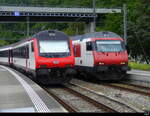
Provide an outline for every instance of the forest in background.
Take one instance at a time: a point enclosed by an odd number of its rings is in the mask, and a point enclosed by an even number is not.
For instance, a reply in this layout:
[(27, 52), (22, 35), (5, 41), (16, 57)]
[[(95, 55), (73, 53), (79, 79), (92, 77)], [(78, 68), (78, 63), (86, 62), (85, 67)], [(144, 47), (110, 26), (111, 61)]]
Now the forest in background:
[[(150, 0), (96, 0), (96, 8), (118, 8), (123, 7), (123, 3), (127, 5), (128, 19), (127, 18), (128, 24), (128, 35), (127, 44), (130, 50), (130, 58), (135, 59), (133, 60), (144, 62), (147, 58), (147, 63), (150, 62)], [(31, 6), (38, 6), (57, 7), (83, 7), (92, 8), (93, 6), (92, 0), (0, 0), (0, 6), (4, 5)], [(7, 45), (18, 41), (25, 37), (26, 37), (26, 30), (27, 26), (26, 23), (13, 24), (9, 24), (5, 23), (7, 24), (0, 24), (0, 46)], [(82, 34), (84, 33), (84, 23), (36, 23), (34, 24), (30, 24), (30, 35), (32, 35), (37, 32), (43, 30), (57, 29), (64, 32), (69, 35)], [(104, 17), (97, 21), (96, 26), (96, 31), (111, 31), (116, 33), (123, 37), (123, 14), (106, 14)], [(76, 32), (76, 28), (78, 28), (78, 33)]]

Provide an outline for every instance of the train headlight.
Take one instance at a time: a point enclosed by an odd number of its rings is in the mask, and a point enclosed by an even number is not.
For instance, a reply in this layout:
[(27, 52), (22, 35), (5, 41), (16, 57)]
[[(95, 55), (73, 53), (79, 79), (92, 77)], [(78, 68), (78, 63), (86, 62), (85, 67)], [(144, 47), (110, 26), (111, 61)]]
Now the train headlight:
[(104, 65), (104, 63), (103, 62), (99, 62), (99, 65)]
[(126, 62), (121, 62), (121, 64), (126, 64)]

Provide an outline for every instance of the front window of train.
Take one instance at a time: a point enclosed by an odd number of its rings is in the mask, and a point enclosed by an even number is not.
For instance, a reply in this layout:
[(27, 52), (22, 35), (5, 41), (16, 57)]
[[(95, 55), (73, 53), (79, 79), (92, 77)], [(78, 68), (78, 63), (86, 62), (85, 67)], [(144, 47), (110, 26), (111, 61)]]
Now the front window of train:
[(60, 41), (56, 40), (58, 41), (52, 40), (40, 40), (39, 43), (39, 50), (40, 56), (51, 58), (54, 57), (65, 57), (70, 55), (70, 53), (68, 41), (62, 40), (61, 41), (59, 40)]
[(119, 40), (97, 40), (96, 43), (96, 50), (99, 52), (120, 52), (125, 50), (125, 46), (124, 43)]

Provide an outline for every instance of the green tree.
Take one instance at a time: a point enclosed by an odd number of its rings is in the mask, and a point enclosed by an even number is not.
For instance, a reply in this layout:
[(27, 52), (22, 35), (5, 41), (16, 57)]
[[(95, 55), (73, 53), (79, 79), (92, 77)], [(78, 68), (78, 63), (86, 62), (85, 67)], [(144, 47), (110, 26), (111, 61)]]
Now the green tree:
[(5, 45), (9, 45), (7, 44), (9, 43), (4, 40), (0, 40), (0, 47), (4, 46)]

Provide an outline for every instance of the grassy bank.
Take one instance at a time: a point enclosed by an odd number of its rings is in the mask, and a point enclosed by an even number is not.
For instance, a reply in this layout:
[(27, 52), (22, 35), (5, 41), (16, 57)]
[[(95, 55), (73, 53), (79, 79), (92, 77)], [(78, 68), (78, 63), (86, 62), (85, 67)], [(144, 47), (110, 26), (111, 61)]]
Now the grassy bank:
[(150, 64), (142, 64), (134, 62), (129, 62), (129, 66), (133, 69), (142, 70), (150, 71)]

